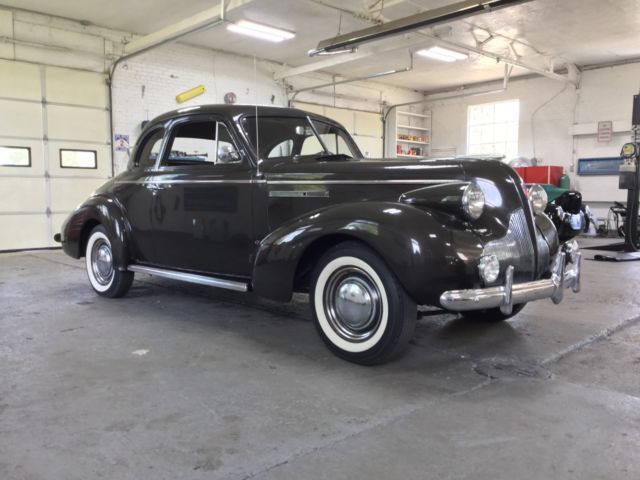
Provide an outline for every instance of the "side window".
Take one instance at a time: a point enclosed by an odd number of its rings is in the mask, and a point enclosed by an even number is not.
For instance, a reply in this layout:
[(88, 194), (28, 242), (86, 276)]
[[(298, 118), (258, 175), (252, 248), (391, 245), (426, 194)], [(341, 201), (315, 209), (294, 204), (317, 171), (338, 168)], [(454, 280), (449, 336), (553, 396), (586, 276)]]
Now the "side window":
[(293, 147), (293, 140), (289, 139), (283, 141), (271, 149), (267, 157), (270, 158), (288, 157), (292, 155)]
[(144, 168), (153, 167), (155, 164), (160, 151), (161, 146), (164, 133), (164, 129), (158, 129), (145, 139), (144, 143), (135, 160), (135, 165)]
[(351, 155), (351, 151), (345, 141), (343, 137), (337, 134), (331, 133), (326, 134), (322, 134), (320, 135), (327, 148), (331, 153), (336, 154), (342, 154)]
[(229, 132), (226, 126), (222, 123), (218, 122), (218, 128), (217, 137), (218, 141), (217, 148), (217, 154), (216, 163), (223, 164), (234, 163), (238, 163), (241, 161), (241, 157)]
[(164, 164), (168, 166), (203, 165), (238, 163), (241, 159), (229, 132), (223, 123), (211, 121), (194, 121), (176, 125), (170, 144), (169, 154)]
[(324, 149), (316, 136), (312, 134), (312, 135), (307, 137), (304, 141), (302, 145), (301, 151), (301, 155), (312, 155), (324, 152)]

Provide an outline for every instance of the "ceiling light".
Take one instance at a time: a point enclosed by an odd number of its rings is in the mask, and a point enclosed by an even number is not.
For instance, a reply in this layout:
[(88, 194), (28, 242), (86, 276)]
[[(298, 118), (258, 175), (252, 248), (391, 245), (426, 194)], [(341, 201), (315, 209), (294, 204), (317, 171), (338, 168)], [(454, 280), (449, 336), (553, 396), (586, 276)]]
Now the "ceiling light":
[(226, 28), (230, 31), (250, 36), (264, 40), (274, 42), (280, 42), (294, 38), (295, 34), (289, 31), (284, 30), (245, 20), (241, 20), (237, 22), (229, 24)]
[(468, 58), (468, 55), (455, 51), (436, 46), (428, 49), (419, 50), (416, 53), (421, 56), (430, 58), (446, 62), (454, 62), (458, 60), (464, 60)]

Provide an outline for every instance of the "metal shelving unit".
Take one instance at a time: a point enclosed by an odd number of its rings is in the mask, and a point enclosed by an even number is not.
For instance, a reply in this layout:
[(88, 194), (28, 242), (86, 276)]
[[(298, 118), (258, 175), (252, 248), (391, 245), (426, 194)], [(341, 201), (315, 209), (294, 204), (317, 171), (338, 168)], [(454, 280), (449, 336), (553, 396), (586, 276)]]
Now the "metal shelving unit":
[(416, 112), (397, 110), (393, 116), (388, 135), (389, 139), (386, 155), (390, 157), (403, 158), (413, 158), (418, 159), (425, 158), (430, 156), (431, 131), (431, 112), (420, 113)]

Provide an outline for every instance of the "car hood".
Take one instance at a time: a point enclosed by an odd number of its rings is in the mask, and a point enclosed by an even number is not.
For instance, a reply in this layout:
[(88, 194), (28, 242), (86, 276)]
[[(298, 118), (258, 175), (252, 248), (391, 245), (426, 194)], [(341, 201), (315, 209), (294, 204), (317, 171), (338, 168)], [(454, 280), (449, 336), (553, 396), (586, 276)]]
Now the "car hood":
[(266, 162), (263, 171), (268, 181), (296, 180), (308, 182), (313, 181), (345, 182), (349, 181), (358, 182), (370, 182), (377, 181), (391, 184), (395, 182), (405, 182), (409, 184), (414, 181), (419, 184), (426, 180), (436, 182), (440, 180), (444, 182), (451, 181), (463, 181), (465, 177), (464, 170), (460, 161), (454, 160), (409, 161), (386, 160), (377, 160), (323, 161), (302, 162), (288, 161), (273, 163)]

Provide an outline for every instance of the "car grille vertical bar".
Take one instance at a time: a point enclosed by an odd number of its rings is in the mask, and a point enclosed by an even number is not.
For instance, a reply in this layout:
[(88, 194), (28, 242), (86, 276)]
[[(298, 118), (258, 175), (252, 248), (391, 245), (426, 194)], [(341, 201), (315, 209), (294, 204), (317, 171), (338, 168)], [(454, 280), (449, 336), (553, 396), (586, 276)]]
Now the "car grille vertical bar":
[(514, 282), (520, 282), (529, 281), (534, 278), (536, 269), (535, 252), (526, 217), (525, 211), (520, 208), (511, 213), (509, 220), (509, 225), (507, 233), (504, 237), (490, 242), (485, 246), (483, 254), (488, 255), (492, 254), (496, 256), (500, 262), (501, 268), (501, 279), (509, 265), (513, 265), (515, 269), (514, 276)]

